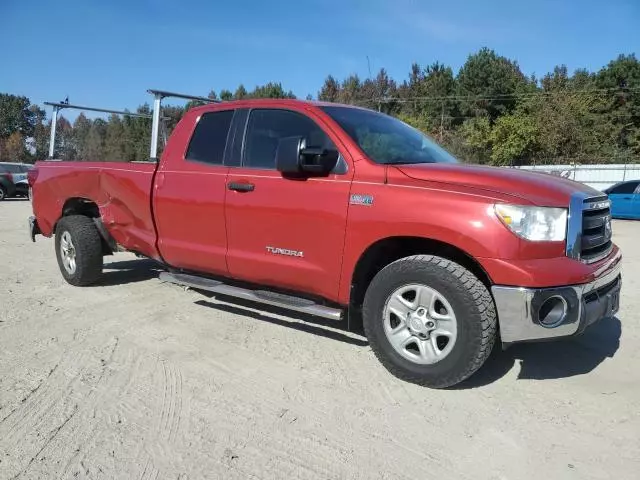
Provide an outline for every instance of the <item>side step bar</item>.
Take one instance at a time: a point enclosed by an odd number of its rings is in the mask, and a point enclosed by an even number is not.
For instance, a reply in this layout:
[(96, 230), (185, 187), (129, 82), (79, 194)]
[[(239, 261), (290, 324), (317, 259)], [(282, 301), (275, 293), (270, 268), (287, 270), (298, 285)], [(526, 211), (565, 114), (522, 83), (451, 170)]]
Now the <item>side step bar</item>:
[(198, 289), (230, 296), (264, 304), (267, 304), (316, 316), (338, 321), (342, 319), (343, 310), (324, 306), (307, 299), (282, 294), (265, 290), (250, 290), (225, 284), (219, 281), (193, 275), (176, 273), (162, 272), (159, 277), (161, 281), (172, 283)]

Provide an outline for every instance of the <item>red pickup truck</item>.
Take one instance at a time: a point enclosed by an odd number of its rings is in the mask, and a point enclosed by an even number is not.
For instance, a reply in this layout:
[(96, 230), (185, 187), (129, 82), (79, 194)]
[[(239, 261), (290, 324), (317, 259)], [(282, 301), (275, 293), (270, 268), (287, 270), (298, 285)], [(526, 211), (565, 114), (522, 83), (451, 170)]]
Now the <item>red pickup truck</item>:
[(42, 161), (31, 174), (34, 217), (30, 217), (30, 235), (55, 236), (55, 250), (62, 275), (71, 285), (86, 286), (99, 280), (105, 255), (124, 250), (159, 261), (166, 269), (160, 276), (171, 282), (333, 319), (362, 318), (365, 333), (377, 358), (395, 376), (434, 388), (452, 386), (471, 376), (487, 359), (497, 338), (504, 344), (575, 336), (592, 323), (617, 313), (621, 286), (621, 252), (612, 241), (610, 205), (606, 195), (582, 184), (545, 174), (462, 164), (421, 132), (386, 114), (352, 106), (291, 100), (246, 100), (207, 105), (189, 110), (175, 128), (159, 161), (128, 163)]

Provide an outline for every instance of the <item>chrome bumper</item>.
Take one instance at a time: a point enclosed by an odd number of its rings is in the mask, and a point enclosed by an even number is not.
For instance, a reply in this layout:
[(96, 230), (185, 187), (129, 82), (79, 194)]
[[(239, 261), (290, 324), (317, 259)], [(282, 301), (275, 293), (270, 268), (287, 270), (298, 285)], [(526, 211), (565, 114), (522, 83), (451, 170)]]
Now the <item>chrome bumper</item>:
[[(621, 286), (621, 261), (611, 270), (594, 281), (587, 284), (538, 289), (498, 286), (493, 286), (492, 291), (498, 315), (501, 339), (503, 344), (550, 339), (579, 335), (590, 325), (604, 318), (613, 316), (618, 311)], [(555, 325), (545, 325), (540, 320), (542, 305), (552, 296), (563, 300), (565, 312)]]

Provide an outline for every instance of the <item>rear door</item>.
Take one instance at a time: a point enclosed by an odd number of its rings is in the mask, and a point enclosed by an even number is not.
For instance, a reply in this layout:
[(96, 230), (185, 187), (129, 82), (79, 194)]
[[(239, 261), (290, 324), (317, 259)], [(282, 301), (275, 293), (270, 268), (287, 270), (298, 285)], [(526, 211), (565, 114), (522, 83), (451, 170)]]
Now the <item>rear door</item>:
[[(228, 241), (227, 259), (230, 275), (242, 280), (311, 293), (327, 298), (337, 297), (343, 253), (349, 194), (353, 172), (344, 156), (346, 152), (339, 145), (339, 139), (307, 111), (277, 108), (254, 108), (249, 112), (242, 150), (237, 151), (242, 157), (241, 165), (230, 169), (227, 183), (226, 218)], [(306, 137), (308, 145), (336, 148), (342, 153), (337, 168), (326, 177), (284, 177), (275, 167), (275, 156), (279, 139), (293, 136)]]
[(163, 259), (172, 266), (190, 270), (223, 275), (227, 274), (226, 258), (227, 240), (224, 213), (224, 204), (226, 192), (226, 181), (229, 167), (224, 164), (226, 146), (235, 112), (234, 110), (221, 110), (205, 113), (193, 118), (185, 117), (185, 124), (179, 125), (172, 135), (177, 137), (173, 144), (181, 147), (171, 148), (171, 141), (163, 157), (156, 176), (153, 198), (154, 216), (158, 233), (158, 246)]

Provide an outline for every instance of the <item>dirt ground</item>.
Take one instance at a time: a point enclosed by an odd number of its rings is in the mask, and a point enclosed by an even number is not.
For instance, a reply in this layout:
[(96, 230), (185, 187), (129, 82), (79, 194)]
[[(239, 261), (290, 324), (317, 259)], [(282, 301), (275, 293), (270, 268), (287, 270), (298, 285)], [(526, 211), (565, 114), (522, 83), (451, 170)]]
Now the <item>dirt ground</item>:
[(505, 352), (498, 350), (471, 380), (455, 389), (438, 392), (396, 380), (377, 362), (364, 338), (315, 319), (284, 315), (283, 311), (223, 301), (159, 282), (153, 264), (124, 253), (109, 259), (102, 285), (78, 289), (65, 284), (58, 270), (52, 240), (39, 238), (35, 245), (29, 241), (25, 223), (30, 211), (29, 201), (0, 202), (0, 478), (245, 479), (582, 479), (638, 479), (640, 463), (640, 222), (614, 222), (615, 239), (625, 253), (623, 295), (618, 318), (598, 324), (578, 340), (517, 346)]

